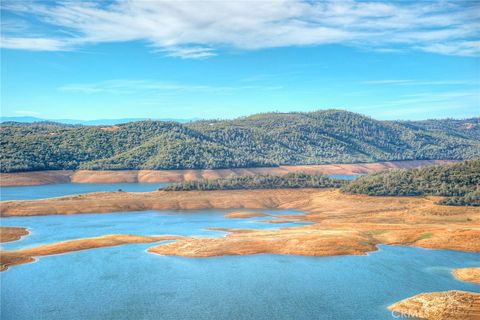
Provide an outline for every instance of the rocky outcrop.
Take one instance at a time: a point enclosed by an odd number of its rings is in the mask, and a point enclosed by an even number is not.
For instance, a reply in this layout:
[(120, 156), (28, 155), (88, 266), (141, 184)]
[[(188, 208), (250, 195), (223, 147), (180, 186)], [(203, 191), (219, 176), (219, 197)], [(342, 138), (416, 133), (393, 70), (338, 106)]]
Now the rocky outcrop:
[(453, 291), (442, 292), (422, 293), (406, 299), (389, 306), (389, 310), (391, 310), (395, 318), (404, 318), (408, 317), (432, 320), (476, 320), (480, 319), (480, 294), (462, 291), (452, 290)]

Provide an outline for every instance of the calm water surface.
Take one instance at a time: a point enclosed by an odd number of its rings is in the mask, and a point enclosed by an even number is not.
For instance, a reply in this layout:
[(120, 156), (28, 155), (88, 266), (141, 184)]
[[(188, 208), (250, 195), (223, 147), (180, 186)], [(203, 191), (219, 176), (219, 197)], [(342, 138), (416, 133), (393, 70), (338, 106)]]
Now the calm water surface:
[(29, 200), (45, 198), (49, 198), (75, 194), (80, 194), (93, 192), (112, 191), (118, 191), (119, 189), (130, 192), (147, 192), (156, 190), (161, 187), (167, 185), (164, 183), (151, 184), (145, 183), (132, 183), (110, 184), (95, 184), (73, 183), (65, 183), (61, 184), (56, 184), (32, 186), (20, 186), (4, 187), (0, 188), (0, 199), (4, 201), (9, 200)]
[[(120, 189), (127, 192), (148, 192), (156, 190), (168, 184), (169, 183), (128, 183), (106, 184), (95, 184), (73, 183), (65, 183), (61, 184), (56, 184), (32, 186), (24, 186), (4, 187), (0, 188), (0, 200), (6, 201), (9, 200), (29, 200), (56, 197), (74, 194), (80, 194), (93, 192), (110, 191), (117, 191)], [(330, 177), (338, 179), (351, 180), (356, 178), (360, 175), (330, 175)]]
[[(407, 247), (379, 246), (380, 250), (366, 256), (314, 257), (267, 255), (203, 258), (169, 257), (146, 253), (146, 249), (154, 245), (150, 243), (89, 250), (54, 256), (42, 257), (35, 263), (17, 266), (1, 274), (1, 319), (116, 319), (305, 319), (395, 319), (386, 308), (389, 304), (421, 292), (450, 290), (454, 289), (480, 292), (480, 286), (454, 280), (450, 273), (453, 267), (480, 266), (480, 254), (440, 250), (429, 250)], [(3, 218), (2, 225), (22, 226), (30, 228), (31, 234), (19, 241), (3, 244), (3, 249), (13, 249), (77, 238), (116, 233), (125, 233), (151, 235), (160, 234), (173, 234), (218, 237), (225, 233), (205, 230), (212, 227), (233, 228), (276, 228), (294, 225), (275, 225), (259, 222), (266, 218), (228, 219), (223, 217), (224, 211), (216, 210), (196, 211), (155, 211), (105, 214)], [(260, 212), (277, 215), (303, 214), (298, 211), (264, 211)]]
[(344, 174), (338, 174), (334, 175), (329, 175), (329, 177), (336, 179), (349, 180), (353, 180), (359, 177), (365, 175), (363, 174), (348, 174), (350, 175)]
[[(14, 217), (2, 219), (2, 226), (21, 226), (29, 229), (30, 234), (18, 241), (0, 244), (0, 247), (6, 250), (11, 250), (26, 247), (30, 247), (55, 242), (81, 238), (112, 234), (159, 235), (169, 234), (174, 235), (216, 236), (223, 236), (226, 232), (208, 230), (207, 228), (273, 229), (297, 225), (309, 224), (305, 222), (299, 222), (279, 224), (273, 224), (261, 222), (263, 220), (271, 220), (275, 217), (261, 217), (245, 219), (228, 219), (223, 217), (226, 211), (214, 210), (191, 210), (189, 211), (152, 211), (113, 213), (38, 216), (34, 217)], [(258, 212), (274, 215), (289, 215), (302, 214), (298, 210), (262, 210)]]

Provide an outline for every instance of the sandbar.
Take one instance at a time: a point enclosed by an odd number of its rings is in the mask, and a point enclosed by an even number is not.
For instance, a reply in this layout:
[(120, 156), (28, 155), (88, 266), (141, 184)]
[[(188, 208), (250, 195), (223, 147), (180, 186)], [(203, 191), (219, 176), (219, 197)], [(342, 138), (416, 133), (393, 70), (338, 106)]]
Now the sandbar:
[(297, 221), (291, 220), (278, 219), (276, 220), (262, 220), (258, 222), (273, 224), (281, 224), (294, 223)]
[(228, 212), (224, 215), (226, 219), (227, 218), (243, 218), (260, 217), (264, 217), (269, 215), (257, 212), (243, 211), (231, 211), (233, 212)]
[(470, 282), (478, 284), (480, 284), (480, 267), (474, 267), (470, 268), (463, 268), (453, 269), (452, 273), (456, 279), (463, 281)]

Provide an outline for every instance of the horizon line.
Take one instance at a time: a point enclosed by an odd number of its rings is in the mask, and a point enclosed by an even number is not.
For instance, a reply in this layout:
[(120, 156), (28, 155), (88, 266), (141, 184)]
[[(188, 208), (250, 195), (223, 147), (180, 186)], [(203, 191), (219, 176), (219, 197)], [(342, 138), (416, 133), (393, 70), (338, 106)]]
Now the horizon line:
[[(38, 116), (30, 115), (6, 116), (0, 115), (0, 122), (3, 123), (10, 122), (32, 124), (46, 122), (52, 122), (61, 124), (78, 125), (88, 125), (83, 123), (88, 122), (111, 121), (117, 121), (128, 120), (130, 121), (116, 123), (119, 124), (123, 124), (135, 122), (148, 121), (173, 122), (186, 123), (205, 121), (232, 121), (257, 115), (280, 114), (306, 114), (319, 112), (338, 111), (355, 114), (378, 121), (407, 121), (416, 122), (434, 120), (464, 120), (480, 118), (480, 114), (476, 115), (466, 115), (462, 117), (427, 118), (414, 120), (401, 118), (393, 119), (379, 120), (372, 116), (361, 113), (339, 108), (329, 108), (327, 109), (320, 109), (309, 111), (270, 111), (254, 113), (230, 118), (212, 118), (194, 117), (190, 118), (174, 117), (157, 118), (151, 117), (131, 117), (109, 118), (94, 118), (88, 119), (68, 118), (64, 117), (60, 118), (45, 118)], [(27, 122), (11, 120), (7, 118), (22, 118), (39, 119)], [(77, 123), (67, 123), (64, 121), (73, 122), (79, 122)], [(89, 126), (96, 126), (95, 123)]]

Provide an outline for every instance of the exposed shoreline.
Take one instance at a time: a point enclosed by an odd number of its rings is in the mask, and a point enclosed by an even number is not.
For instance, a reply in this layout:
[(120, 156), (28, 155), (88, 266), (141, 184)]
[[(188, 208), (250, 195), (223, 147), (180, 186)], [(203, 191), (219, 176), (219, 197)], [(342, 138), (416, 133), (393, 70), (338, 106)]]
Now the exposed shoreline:
[(233, 212), (229, 212), (224, 215), (225, 218), (236, 219), (246, 218), (259, 217), (265, 217), (269, 215), (261, 213), (256, 212), (246, 211), (231, 211)]
[(95, 237), (77, 239), (42, 245), (37, 247), (22, 249), (7, 251), (0, 251), (0, 271), (5, 271), (11, 266), (33, 262), (37, 257), (62, 254), (66, 253), (97, 248), (117, 246), (125, 244), (136, 243), (147, 243), (178, 239), (181, 237), (168, 235), (162, 236), (143, 236), (124, 234), (112, 234)]
[[(445, 320), (456, 319), (460, 320), (469, 319), (480, 319), (480, 294), (465, 291), (451, 290), (453, 291), (421, 293), (409, 298), (400, 301), (389, 306), (388, 309), (398, 318), (415, 317), (432, 320)], [(452, 274), (457, 280), (480, 284), (480, 267), (474, 267), (472, 268), (460, 268), (452, 270)]]
[(462, 268), (454, 269), (452, 272), (453, 276), (458, 280), (478, 284), (480, 285), (480, 267), (473, 267), (471, 268)]
[(421, 293), (393, 304), (388, 308), (396, 318), (418, 318), (432, 320), (465, 320), (470, 319), (472, 320), (480, 318), (480, 294), (456, 290), (441, 292)]
[[(276, 217), (286, 221), (290, 219), (308, 222), (312, 224), (276, 229), (221, 229), (228, 233), (222, 237), (186, 237), (166, 235), (152, 236), (110, 235), (59, 242), (31, 248), (0, 252), (0, 272), (15, 265), (33, 262), (38, 257), (130, 243), (144, 243), (173, 240), (165, 244), (157, 244), (147, 249), (148, 253), (195, 258), (234, 255), (269, 254), (282, 254), (308, 256), (363, 255), (376, 250), (379, 244), (412, 246), (433, 249), (445, 249), (476, 252), (480, 252), (480, 207), (448, 207), (435, 204), (439, 197), (380, 197), (344, 194), (337, 189), (269, 189), (263, 190), (247, 190), (170, 192), (162, 191), (139, 193), (117, 192), (104, 192), (28, 201), (3, 201), (0, 210), (0, 216), (30, 216), (52, 214), (103, 213), (122, 211), (210, 209), (235, 209), (236, 211), (224, 213), (226, 218), (261, 217), (265, 214), (240, 209), (290, 209), (303, 210), (305, 214)], [(480, 294), (461, 291), (422, 293), (391, 305), (388, 309), (400, 316), (419, 316), (429, 319), (476, 319), (480, 314)], [(480, 280), (478, 268), (464, 268), (451, 271), (457, 279), (476, 283)]]
[[(190, 257), (203, 257), (267, 253), (312, 256), (360, 255), (376, 250), (377, 244), (403, 245), (434, 249), (445, 249), (475, 252), (480, 252), (480, 208), (472, 207), (447, 207), (434, 204), (438, 198), (402, 197), (378, 197), (342, 194), (338, 189), (281, 189), (275, 190), (210, 191), (170, 192), (161, 191), (141, 193), (113, 192), (96, 193), (39, 200), (3, 202), (0, 211), (2, 217), (54, 214), (100, 213), (123, 211), (194, 209), (293, 209), (302, 210), (307, 214), (294, 216), (295, 221), (306, 221), (312, 224), (277, 229), (251, 230), (226, 229), (229, 233), (224, 237), (212, 238), (183, 237), (169, 243), (151, 247), (148, 251), (156, 254)], [(292, 216), (282, 216), (284, 220)]]
[(25, 228), (21, 227), (14, 227), (0, 226), (0, 243), (10, 242), (19, 240), (24, 236), (28, 235), (29, 231)]
[(276, 167), (243, 168), (225, 169), (167, 170), (55, 170), (7, 173), (0, 173), (0, 186), (25, 186), (49, 184), (64, 183), (90, 183), (97, 184), (120, 183), (156, 183), (188, 181), (202, 179), (208, 179), (223, 178), (231, 176), (236, 176), (258, 174), (285, 174), (291, 172), (304, 172), (308, 173), (319, 172), (329, 175), (340, 175), (363, 174), (394, 168), (413, 168), (428, 165), (434, 165), (458, 162), (454, 160), (406, 160), (404, 161), (396, 161), (367, 163), (345, 164), (305, 165), (291, 166), (287, 165)]

